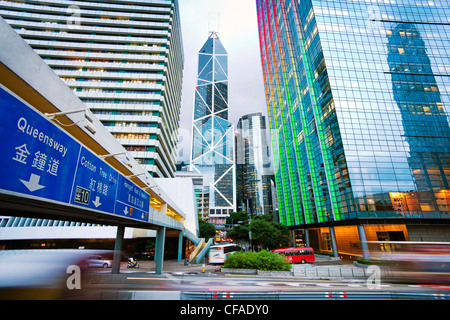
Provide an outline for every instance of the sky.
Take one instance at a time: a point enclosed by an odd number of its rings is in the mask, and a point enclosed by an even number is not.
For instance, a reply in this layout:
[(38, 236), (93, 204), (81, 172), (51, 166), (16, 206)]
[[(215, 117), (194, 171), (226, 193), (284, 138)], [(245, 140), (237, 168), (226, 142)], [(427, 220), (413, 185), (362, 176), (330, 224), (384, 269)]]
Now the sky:
[[(229, 121), (233, 122), (236, 128), (239, 117), (244, 115), (257, 112), (267, 115), (259, 45), (259, 38), (257, 25), (256, 0), (178, 0), (179, 4), (180, 15), (184, 52), (184, 62), (183, 85), (181, 114), (179, 136), (178, 161), (189, 162), (192, 125), (192, 117), (194, 97), (194, 90), (197, 82), (198, 52), (209, 37), (209, 31), (217, 31), (220, 39), (228, 54), (228, 70), (229, 86), (228, 90), (229, 116)], [(266, 116), (266, 125), (268, 121)]]

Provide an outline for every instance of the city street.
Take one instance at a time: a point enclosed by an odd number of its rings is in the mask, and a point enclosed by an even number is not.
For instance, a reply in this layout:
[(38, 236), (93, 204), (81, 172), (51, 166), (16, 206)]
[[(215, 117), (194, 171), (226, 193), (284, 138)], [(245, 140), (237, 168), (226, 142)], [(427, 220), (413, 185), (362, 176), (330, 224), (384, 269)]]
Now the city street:
[[(95, 270), (84, 278), (82, 289), (71, 292), (68, 299), (130, 300), (224, 300), (228, 299), (251, 300), (273, 300), (306, 299), (322, 300), (379, 299), (419, 299), (446, 300), (450, 299), (450, 286), (442, 284), (392, 283), (381, 281), (377, 283), (360, 277), (350, 278), (350, 277), (311, 279), (294, 276), (284, 277), (235, 274), (224, 274), (215, 270), (215, 266), (206, 265), (203, 273), (203, 265), (183, 266), (176, 268), (176, 263), (172, 261), (171, 269), (158, 276), (148, 268), (132, 269), (122, 268), (120, 274), (112, 275), (109, 271)], [(298, 268), (304, 268), (304, 265), (294, 265), (294, 271)], [(349, 268), (349, 265), (340, 265), (341, 268)], [(336, 269), (336, 264), (330, 266)]]

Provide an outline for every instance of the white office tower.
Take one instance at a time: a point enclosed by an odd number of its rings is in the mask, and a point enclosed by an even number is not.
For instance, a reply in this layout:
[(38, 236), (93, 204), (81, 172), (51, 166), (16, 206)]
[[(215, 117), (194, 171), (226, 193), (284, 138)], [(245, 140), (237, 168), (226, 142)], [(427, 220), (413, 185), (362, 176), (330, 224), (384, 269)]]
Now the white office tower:
[(181, 103), (183, 55), (178, 6), (178, 0), (158, 0), (134, 1), (112, 0), (103, 1), (91, 0), (70, 1), (64, 0), (28, 0), (24, 1), (0, 1), (0, 14), (66, 83), (103, 123), (125, 148), (133, 158), (155, 177), (174, 177), (176, 158), (176, 151)]
[(225, 224), (225, 217), (236, 210), (236, 189), (234, 139), (234, 125), (228, 121), (228, 55), (216, 32), (211, 32), (209, 37), (199, 52), (198, 74), (195, 92), (193, 117), (191, 158), (190, 165), (192, 171), (206, 175), (209, 187), (209, 221), (218, 226)]

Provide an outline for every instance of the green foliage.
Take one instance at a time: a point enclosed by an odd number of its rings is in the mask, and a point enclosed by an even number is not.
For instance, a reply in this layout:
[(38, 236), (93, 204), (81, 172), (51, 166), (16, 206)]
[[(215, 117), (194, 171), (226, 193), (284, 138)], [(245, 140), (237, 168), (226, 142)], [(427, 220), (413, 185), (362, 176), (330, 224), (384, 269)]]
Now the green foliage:
[(279, 223), (276, 223), (268, 219), (267, 216), (257, 216), (252, 219), (250, 224), (236, 225), (228, 231), (228, 236), (236, 241), (249, 241), (249, 231), (252, 231), (252, 244), (255, 246), (260, 246), (263, 248), (273, 249), (283, 247), (287, 247), (289, 244), (289, 229), (285, 226)]
[(237, 224), (240, 222), (246, 222), (249, 218), (249, 217), (248, 213), (244, 211), (239, 211), (241, 212), (232, 212), (229, 217), (226, 218), (226, 223), (229, 224)]
[(225, 261), (224, 268), (241, 269), (255, 269), (267, 271), (290, 271), (291, 267), (290, 263), (286, 262), (284, 257), (276, 253), (269, 251), (263, 250), (257, 253), (255, 252), (238, 252), (234, 254), (228, 256)]
[(254, 267), (256, 263), (256, 255), (258, 255), (254, 252), (236, 252), (236, 253), (229, 255), (225, 261), (224, 266), (225, 268), (240, 269), (254, 269)]
[(271, 251), (263, 250), (257, 254), (256, 265), (258, 270), (273, 271), (290, 271), (291, 267), (290, 263), (286, 262), (285, 258), (278, 254)]
[(254, 245), (259, 245), (263, 248), (276, 249), (274, 248), (284, 247), (289, 244), (289, 232), (288, 228), (278, 223), (271, 222), (261, 219), (256, 219), (251, 221), (250, 229), (252, 232), (252, 240)]
[(273, 215), (269, 214), (264, 214), (266, 215), (257, 215), (252, 218), (252, 219), (257, 220), (263, 220), (268, 222), (272, 222), (273, 220)]
[(232, 229), (227, 232), (228, 236), (231, 238), (236, 241), (248, 241), (249, 237), (249, 229), (247, 225), (235, 225)]
[(199, 237), (202, 238), (208, 239), (214, 237), (216, 233), (216, 228), (211, 224), (199, 218)]

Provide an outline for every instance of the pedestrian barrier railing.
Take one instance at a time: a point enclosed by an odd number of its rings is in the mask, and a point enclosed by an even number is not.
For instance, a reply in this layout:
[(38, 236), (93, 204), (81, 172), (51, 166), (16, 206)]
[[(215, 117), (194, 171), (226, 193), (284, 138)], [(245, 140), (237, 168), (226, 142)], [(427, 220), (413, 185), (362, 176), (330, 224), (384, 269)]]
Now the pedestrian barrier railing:
[(246, 292), (214, 291), (197, 291), (193, 292), (181, 292), (181, 300), (412, 300), (416, 299), (427, 300), (450, 300), (450, 294), (412, 292), (391, 292), (369, 291), (357, 291), (351, 292), (335, 291), (325, 292), (321, 291), (301, 292), (282, 292), (278, 291), (268, 292)]
[(331, 277), (334, 278), (366, 278), (370, 275), (365, 268), (355, 268), (351, 267), (347, 268), (335, 267), (297, 267), (297, 266), (293, 268), (295, 278), (296, 277), (315, 278)]

